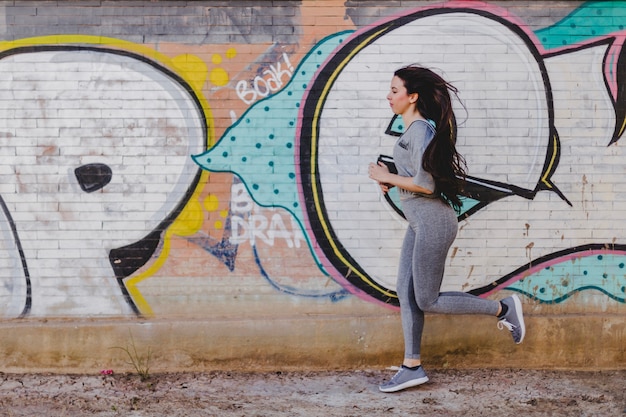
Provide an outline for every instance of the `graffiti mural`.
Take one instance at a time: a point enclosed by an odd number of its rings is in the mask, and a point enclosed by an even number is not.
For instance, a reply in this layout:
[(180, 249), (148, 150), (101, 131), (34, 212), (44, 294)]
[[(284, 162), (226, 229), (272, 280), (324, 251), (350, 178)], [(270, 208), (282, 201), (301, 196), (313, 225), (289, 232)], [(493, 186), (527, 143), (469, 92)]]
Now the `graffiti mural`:
[(3, 257), (2, 314), (12, 316), (89, 315), (124, 315), (139, 311), (123, 281), (146, 264), (159, 249), (162, 235), (180, 212), (199, 180), (198, 168), (189, 160), (189, 154), (206, 149), (207, 127), (198, 101), (183, 80), (164, 67), (127, 52), (86, 47), (42, 46), (30, 48), (13, 48), (0, 55), (0, 71), (9, 92), (0, 110), (0, 129), (3, 179), (0, 203), (4, 214), (2, 243), (11, 256)]
[[(598, 194), (591, 209), (589, 177), (599, 181), (604, 166), (619, 166), (621, 152), (617, 146), (624, 117), (618, 92), (623, 34), (622, 28), (606, 26), (607, 34), (582, 36), (571, 45), (549, 48), (555, 40), (549, 31), (562, 35), (562, 27), (575, 28), (574, 20), (600, 16), (598, 2), (581, 7), (576, 13), (539, 34), (543, 40), (503, 10), (477, 2), (452, 2), (386, 19), (354, 33), (331, 36), (319, 43), (294, 72), (299, 75), (284, 90), (252, 108), (243, 120), (253, 130), (270, 118), (278, 124), (294, 121), (293, 96), (298, 96), (298, 142), (290, 153), (291, 132), (276, 134), (277, 129), (268, 129), (264, 138), (250, 129), (244, 145), (223, 140), (195, 161), (210, 171), (232, 171), (241, 177), (258, 203), (290, 210), (303, 224), (320, 267), (352, 292), (392, 305), (397, 301), (394, 291), (395, 266), (405, 224), (396, 206), (384, 211), (379, 206), (394, 204), (383, 199), (364, 171), (367, 163), (389, 152), (400, 128), (391, 115), (384, 115), (386, 85), (393, 70), (414, 61), (439, 70), (460, 89), (462, 103), (457, 103), (459, 146), (468, 163), (469, 173), (466, 203), (460, 218), (460, 233), (452, 251), (444, 285), (448, 290), (461, 290), (484, 295), (506, 287), (546, 302), (559, 302), (581, 289), (596, 288), (618, 301), (624, 301), (624, 278), (618, 261), (615, 268), (603, 264), (602, 279), (596, 274), (593, 259), (603, 259), (602, 254), (622, 255), (617, 230), (608, 226), (601, 214), (594, 223), (592, 210), (620, 215), (613, 205), (614, 193)], [(275, 151), (295, 160), (292, 172), (286, 164), (280, 164), (283, 176), (297, 174), (300, 201), (293, 200), (293, 189), (287, 196), (276, 184), (291, 185), (267, 159), (263, 177), (254, 176), (245, 155), (276, 155)], [(581, 276), (569, 266), (566, 279), (554, 273), (570, 262), (585, 264)], [(581, 166), (578, 162), (591, 148), (602, 163)], [(595, 121), (585, 125), (572, 119), (571, 114), (587, 115)], [(227, 134), (233, 142), (240, 130), (237, 125)], [(587, 85), (583, 92), (571, 90), (572, 86)], [(572, 175), (572, 167), (580, 167), (580, 176)], [(490, 230), (494, 237), (483, 237)], [(313, 77), (310, 70), (320, 68)], [(573, 66), (584, 70), (568, 71)], [(586, 147), (575, 144), (584, 140)]]
[[(506, 288), (542, 303), (563, 303), (576, 294), (599, 294), (610, 302), (626, 302), (626, 238), (622, 234), (624, 191), (622, 138), (626, 121), (624, 90), (626, 22), (612, 12), (626, 3), (601, 1), (575, 4), (564, 18), (537, 28), (502, 7), (475, 1), (450, 1), (412, 9), (367, 13), (366, 7), (351, 21), (351, 8), (333, 26), (302, 26), (290, 41), (281, 33), (280, 42), (254, 44), (254, 37), (212, 45), (210, 36), (193, 44), (166, 42), (145, 45), (102, 36), (58, 35), (0, 43), (0, 78), (5, 94), (0, 105), (0, 208), (0, 317), (111, 316), (210, 314), (231, 301), (268, 293), (296, 306), (333, 309), (357, 298), (396, 309), (395, 276), (399, 250), (406, 225), (395, 193), (384, 197), (366, 173), (368, 163), (388, 153), (405, 127), (388, 109), (385, 97), (393, 70), (415, 62), (437, 70), (461, 91), (455, 104), (459, 148), (467, 160), (469, 176), (457, 237), (448, 258), (444, 288), (486, 296)], [(300, 19), (305, 21), (313, 6), (302, 6)]]

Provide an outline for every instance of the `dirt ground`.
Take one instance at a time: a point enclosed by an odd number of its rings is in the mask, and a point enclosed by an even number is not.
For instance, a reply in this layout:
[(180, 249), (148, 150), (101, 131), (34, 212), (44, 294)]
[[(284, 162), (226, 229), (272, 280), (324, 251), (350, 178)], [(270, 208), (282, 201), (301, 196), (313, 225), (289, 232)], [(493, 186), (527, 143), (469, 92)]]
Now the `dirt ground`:
[(135, 374), (89, 375), (0, 374), (0, 416), (72, 416), (168, 416), (172, 417), (215, 416), (342, 416), (397, 416), (414, 415), (437, 416), (626, 416), (626, 370), (586, 372), (523, 370), (457, 370), (427, 369), (431, 382), (396, 394), (385, 394), (378, 391), (377, 384), (393, 375), (394, 369), (356, 371), (244, 373), (226, 372), (156, 374), (143, 381)]

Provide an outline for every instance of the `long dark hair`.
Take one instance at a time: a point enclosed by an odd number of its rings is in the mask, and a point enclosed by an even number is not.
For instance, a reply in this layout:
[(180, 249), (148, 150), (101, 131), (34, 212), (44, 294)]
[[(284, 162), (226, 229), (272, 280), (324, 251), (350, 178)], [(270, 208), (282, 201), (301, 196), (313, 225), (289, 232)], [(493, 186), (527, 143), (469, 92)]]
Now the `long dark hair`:
[(457, 95), (458, 91), (454, 86), (432, 71), (426, 68), (414, 65), (410, 65), (397, 70), (394, 74), (403, 81), (409, 95), (415, 93), (419, 94), (416, 104), (418, 110), (422, 116), (435, 122), (436, 130), (434, 137), (427, 147), (423, 156), (422, 167), (433, 176), (438, 193), (459, 213), (462, 203), (459, 196), (462, 192), (466, 174), (466, 166), (464, 158), (456, 151), (456, 123), (450, 93)]

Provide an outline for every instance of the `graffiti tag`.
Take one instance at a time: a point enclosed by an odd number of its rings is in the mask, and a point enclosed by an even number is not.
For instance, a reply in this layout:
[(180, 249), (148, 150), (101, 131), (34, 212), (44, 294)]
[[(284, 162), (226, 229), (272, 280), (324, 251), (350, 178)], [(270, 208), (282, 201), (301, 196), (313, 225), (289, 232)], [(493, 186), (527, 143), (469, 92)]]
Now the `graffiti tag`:
[[(236, 86), (236, 91), (239, 98), (248, 105), (254, 103), (259, 97), (264, 98), (281, 89), (284, 84), (283, 78), (286, 76), (288, 81), (292, 76), (294, 69), (290, 62), (286, 53), (283, 53), (283, 62), (279, 61), (274, 65), (270, 65), (269, 68), (263, 71), (261, 76), (256, 76), (249, 84), (247, 80), (240, 80)], [(287, 67), (283, 69), (283, 64)]]

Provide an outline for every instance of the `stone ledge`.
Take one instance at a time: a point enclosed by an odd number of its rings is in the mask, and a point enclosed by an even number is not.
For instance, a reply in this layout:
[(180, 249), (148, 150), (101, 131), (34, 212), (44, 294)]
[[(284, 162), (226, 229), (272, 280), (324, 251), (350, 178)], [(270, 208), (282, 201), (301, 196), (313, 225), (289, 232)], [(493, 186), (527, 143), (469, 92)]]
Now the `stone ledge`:
[[(133, 348), (142, 356), (151, 351), (150, 372), (171, 372), (225, 370), (247, 371), (352, 369), (385, 367), (401, 363), (403, 345), (399, 316), (395, 314), (374, 316), (327, 316), (260, 319), (196, 320), (77, 320), (13, 321), (0, 323), (0, 367), (6, 372), (96, 373), (103, 369), (113, 369), (117, 372), (133, 371), (128, 355), (118, 347)], [(497, 331), (495, 319), (487, 317), (430, 315), (427, 320), (422, 353), (423, 360), (428, 366), (442, 368), (626, 369), (626, 323), (621, 315), (594, 315), (530, 316), (526, 318), (528, 330), (524, 344), (514, 345), (506, 331)]]

